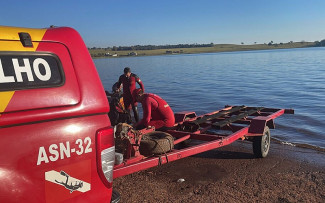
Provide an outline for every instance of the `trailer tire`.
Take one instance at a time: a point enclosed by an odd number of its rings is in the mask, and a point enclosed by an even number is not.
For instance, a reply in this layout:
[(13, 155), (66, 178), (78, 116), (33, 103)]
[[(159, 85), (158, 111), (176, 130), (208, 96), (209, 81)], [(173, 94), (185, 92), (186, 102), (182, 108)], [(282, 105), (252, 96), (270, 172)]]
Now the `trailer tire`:
[(141, 154), (145, 156), (158, 155), (163, 154), (170, 151), (174, 148), (174, 141), (172, 135), (169, 134), (165, 132), (158, 131), (154, 131), (143, 135), (141, 140), (139, 149), (140, 153)]
[(257, 158), (265, 158), (268, 154), (270, 147), (271, 136), (270, 131), (268, 126), (267, 125), (264, 129), (264, 131), (263, 136), (260, 136), (254, 137), (253, 142), (253, 148), (254, 156)]

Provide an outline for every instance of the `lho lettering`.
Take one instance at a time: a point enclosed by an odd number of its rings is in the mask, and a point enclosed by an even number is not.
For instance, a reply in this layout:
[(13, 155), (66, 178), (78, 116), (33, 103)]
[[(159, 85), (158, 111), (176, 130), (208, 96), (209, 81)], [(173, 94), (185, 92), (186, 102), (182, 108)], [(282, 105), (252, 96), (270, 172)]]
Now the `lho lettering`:
[[(24, 79), (30, 81), (28, 82), (32, 82), (34, 81), (34, 77), (38, 78), (41, 81), (47, 81), (51, 79), (51, 75), (52, 75), (50, 67), (47, 61), (42, 58), (37, 58), (31, 63), (29, 58), (24, 58), (20, 64), (18, 58), (12, 58), (12, 66), (14, 70), (14, 75), (5, 75), (5, 74), (1, 59), (0, 60), (0, 83), (26, 82), (24, 80)], [(23, 75), (27, 75), (24, 78)]]

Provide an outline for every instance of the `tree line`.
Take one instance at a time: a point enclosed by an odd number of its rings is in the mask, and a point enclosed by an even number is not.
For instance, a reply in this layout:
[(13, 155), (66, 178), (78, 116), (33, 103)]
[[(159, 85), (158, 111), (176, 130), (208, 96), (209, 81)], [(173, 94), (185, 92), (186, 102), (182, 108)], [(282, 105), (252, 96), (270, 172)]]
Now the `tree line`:
[(316, 47), (320, 47), (325, 46), (325, 39), (320, 41), (315, 41), (315, 45)]
[[(214, 43), (204, 44), (200, 44), (194, 43), (196, 44), (187, 44), (167, 45), (144, 45), (124, 46), (116, 46), (104, 48), (97, 47), (87, 48), (91, 50), (100, 49), (107, 51), (127, 51), (144, 50), (148, 50), (165, 49), (184, 48), (189, 48), (208, 47), (212, 47), (216, 45)], [(321, 47), (325, 46), (325, 39), (324, 39), (320, 41), (315, 41), (313, 46), (317, 47)], [(270, 43), (263, 43), (270, 46), (273, 45), (277, 45), (279, 44), (274, 44), (273, 41), (268, 42)], [(289, 44), (292, 44), (293, 42), (294, 41), (290, 41)], [(301, 43), (304, 43), (306, 41), (301, 41)], [(280, 43), (281, 46), (284, 43)], [(244, 43), (242, 42), (241, 44), (243, 45)]]
[(214, 43), (211, 43), (207, 44), (186, 44), (168, 45), (144, 45), (126, 46), (116, 46), (104, 48), (100, 48), (94, 47), (89, 49), (102, 49), (116, 51), (124, 51), (143, 50), (150, 50), (161, 49), (165, 49), (184, 48), (188, 48), (207, 47), (213, 47), (214, 45)]

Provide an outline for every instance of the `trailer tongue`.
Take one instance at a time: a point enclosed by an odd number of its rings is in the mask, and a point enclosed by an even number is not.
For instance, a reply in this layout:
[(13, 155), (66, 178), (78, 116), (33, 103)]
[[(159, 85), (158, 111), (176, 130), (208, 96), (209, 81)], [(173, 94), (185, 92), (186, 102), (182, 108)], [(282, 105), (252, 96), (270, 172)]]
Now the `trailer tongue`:
[[(124, 126), (118, 133), (116, 140), (124, 143), (124, 161), (120, 164), (114, 166), (113, 178), (115, 178), (126, 175), (183, 158), (227, 145), (239, 139), (252, 141), (254, 155), (259, 158), (266, 157), (269, 151), (270, 145), (270, 129), (275, 129), (274, 119), (284, 114), (293, 114), (295, 110), (289, 109), (281, 109), (258, 107), (234, 106), (226, 106), (224, 109), (199, 116), (196, 115), (195, 112), (181, 112), (175, 114), (176, 125), (174, 129), (163, 132), (156, 132), (156, 136), (153, 128), (149, 128), (138, 131), (133, 130), (131, 126)], [(148, 139), (148, 135), (154, 135), (152, 138), (152, 144), (153, 151), (159, 151), (150, 154), (141, 152), (148, 143), (143, 138)], [(193, 144), (184, 147), (187, 140), (197, 140)], [(183, 147), (173, 148), (174, 145), (178, 146), (183, 144)]]

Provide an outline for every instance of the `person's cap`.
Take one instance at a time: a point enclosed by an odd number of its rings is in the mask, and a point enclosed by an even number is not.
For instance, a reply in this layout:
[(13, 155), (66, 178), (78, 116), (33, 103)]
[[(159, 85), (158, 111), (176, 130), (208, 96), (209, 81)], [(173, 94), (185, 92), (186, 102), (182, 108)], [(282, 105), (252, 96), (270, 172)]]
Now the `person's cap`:
[(131, 72), (131, 69), (129, 67), (125, 67), (124, 70), (124, 72), (125, 74)]

